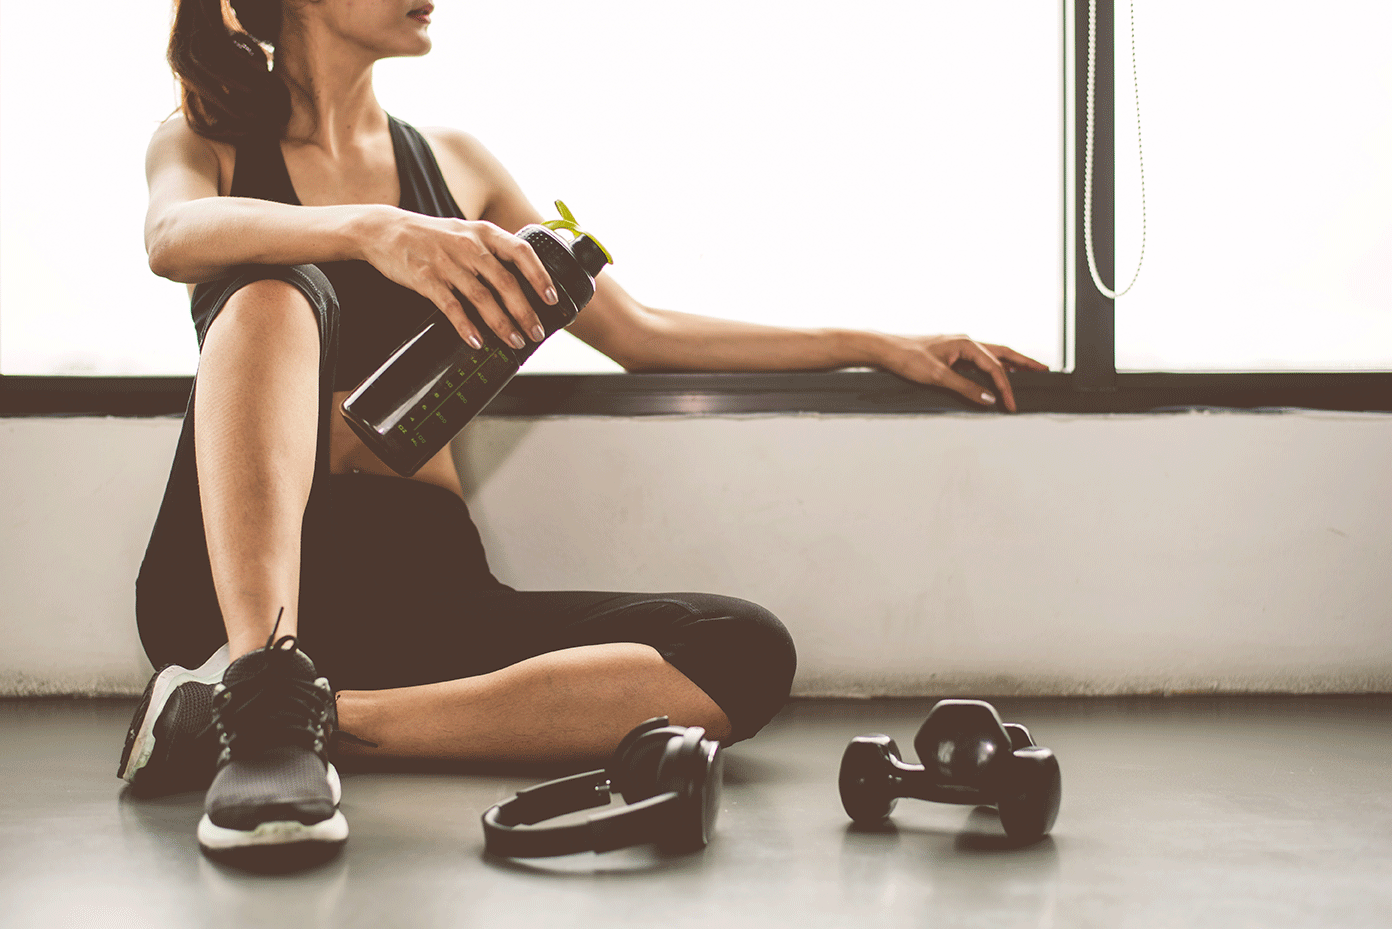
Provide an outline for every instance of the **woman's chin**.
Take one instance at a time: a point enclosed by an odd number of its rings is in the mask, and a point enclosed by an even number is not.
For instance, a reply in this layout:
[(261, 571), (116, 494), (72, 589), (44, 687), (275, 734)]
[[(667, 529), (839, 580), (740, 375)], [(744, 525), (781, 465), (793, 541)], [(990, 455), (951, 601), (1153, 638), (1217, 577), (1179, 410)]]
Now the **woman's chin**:
[(420, 57), (429, 53), (433, 46), (431, 39), (425, 35), (416, 36), (412, 41), (395, 42), (390, 47), (378, 47), (378, 57), (381, 59), (407, 57)]

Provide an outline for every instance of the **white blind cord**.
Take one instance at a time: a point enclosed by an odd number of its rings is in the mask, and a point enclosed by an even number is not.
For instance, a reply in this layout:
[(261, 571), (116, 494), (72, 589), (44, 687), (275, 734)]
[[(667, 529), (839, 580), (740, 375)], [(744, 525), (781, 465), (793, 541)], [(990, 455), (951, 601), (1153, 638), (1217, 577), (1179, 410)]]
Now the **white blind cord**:
[(1137, 129), (1138, 161), (1140, 166), (1140, 178), (1142, 233), (1140, 252), (1136, 269), (1129, 284), (1119, 292), (1109, 289), (1101, 280), (1096, 267), (1092, 233), (1092, 179), (1094, 124), (1094, 97), (1096, 30), (1096, 0), (1089, 0), (1087, 81), (1086, 96), (1084, 185), (1083, 219), (1086, 257), (1092, 280), (1098, 291), (1112, 300), (1128, 292), (1135, 284), (1143, 261), (1146, 241), (1146, 212), (1143, 156), (1141, 146), (1141, 129), (1138, 74), (1136, 68), (1134, 0), (1129, 5), (1133, 83), (1135, 94)]

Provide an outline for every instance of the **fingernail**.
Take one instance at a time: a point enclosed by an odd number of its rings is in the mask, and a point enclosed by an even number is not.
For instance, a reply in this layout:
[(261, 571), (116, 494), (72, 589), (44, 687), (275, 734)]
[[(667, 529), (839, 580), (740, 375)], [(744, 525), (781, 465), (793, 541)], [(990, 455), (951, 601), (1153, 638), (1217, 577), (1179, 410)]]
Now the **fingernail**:
[(535, 342), (540, 342), (544, 340), (546, 336), (544, 329), (539, 324), (530, 331)]
[(525, 347), (525, 341), (520, 334), (513, 333), (509, 338), (510, 344), (512, 344), (514, 348), (521, 349)]
[(558, 302), (558, 297), (554, 288), (548, 287), (545, 292), (544, 296), (547, 303), (550, 304), (554, 304)]
[(988, 404), (993, 404), (996, 402), (996, 398), (992, 394), (988, 392), (983, 392), (981, 395), (982, 401)]
[(470, 346), (477, 350), (482, 349), (482, 344), (476, 335), (469, 335), (466, 340)]

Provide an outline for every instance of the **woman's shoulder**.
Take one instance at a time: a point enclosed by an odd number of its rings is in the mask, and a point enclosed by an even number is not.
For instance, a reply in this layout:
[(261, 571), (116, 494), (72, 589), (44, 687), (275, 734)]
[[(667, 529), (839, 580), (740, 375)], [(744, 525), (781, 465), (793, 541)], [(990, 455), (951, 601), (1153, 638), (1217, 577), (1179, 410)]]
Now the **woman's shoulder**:
[(463, 168), (482, 174), (488, 174), (502, 169), (501, 165), (476, 136), (455, 128), (438, 126), (423, 126), (418, 130), (429, 142), (438, 159), (443, 157)]
[(475, 136), (454, 128), (435, 126), (424, 126), (417, 129), (428, 141), (451, 193), (466, 215), (471, 218), (481, 218), (498, 196), (510, 184), (510, 178), (501, 164)]
[(235, 148), (231, 143), (209, 138), (199, 133), (191, 126), (183, 113), (177, 111), (157, 125), (151, 140), (152, 147), (156, 145), (192, 150), (200, 150), (215, 154), (226, 152), (230, 154), (235, 153)]
[(220, 192), (223, 196), (227, 194), (235, 164), (236, 148), (231, 143), (212, 139), (202, 135), (192, 128), (182, 112), (176, 112), (157, 126), (152, 135), (147, 152), (147, 160), (152, 164), (174, 162), (205, 170), (216, 169)]

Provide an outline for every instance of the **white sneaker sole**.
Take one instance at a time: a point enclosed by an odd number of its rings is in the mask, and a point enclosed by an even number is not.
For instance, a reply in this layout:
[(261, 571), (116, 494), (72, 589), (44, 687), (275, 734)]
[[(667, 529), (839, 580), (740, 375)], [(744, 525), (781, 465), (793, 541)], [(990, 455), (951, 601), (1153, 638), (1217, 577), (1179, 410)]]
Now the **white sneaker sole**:
[[(262, 823), (251, 830), (239, 830), (216, 826), (206, 814), (201, 818), (197, 830), (198, 841), (205, 851), (214, 853), (237, 849), (314, 843), (330, 845), (340, 845), (346, 842), (349, 832), (346, 818), (336, 809), (332, 816), (320, 822), (306, 825), (297, 821), (277, 821)], [(337, 806), (341, 799), (341, 781), (335, 767), (331, 763), (326, 770), (333, 803)]]
[(309, 843), (336, 845), (346, 842), (349, 830), (346, 820), (341, 812), (336, 811), (330, 818), (308, 826), (293, 820), (262, 823), (253, 830), (243, 831), (224, 828), (213, 824), (205, 813), (199, 824), (197, 832), (199, 844), (206, 850), (213, 853), (236, 849)]
[(125, 765), (118, 774), (126, 782), (132, 782), (136, 775), (148, 762), (155, 748), (154, 726), (170, 695), (177, 687), (190, 682), (212, 685), (220, 681), (223, 673), (229, 664), (229, 646), (225, 643), (200, 666), (191, 670), (175, 665), (169, 666), (159, 673), (155, 679), (146, 711), (136, 732)]

